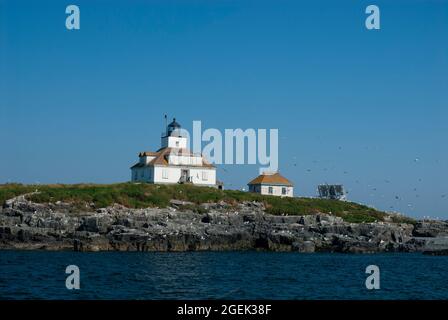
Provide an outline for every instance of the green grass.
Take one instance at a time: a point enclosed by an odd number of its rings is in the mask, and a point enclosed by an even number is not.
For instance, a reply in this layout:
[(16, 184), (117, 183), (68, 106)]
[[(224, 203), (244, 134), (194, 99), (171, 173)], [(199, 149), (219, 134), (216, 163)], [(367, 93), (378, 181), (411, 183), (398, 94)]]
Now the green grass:
[[(197, 206), (202, 203), (225, 201), (234, 206), (243, 201), (256, 201), (264, 203), (267, 212), (276, 215), (303, 215), (321, 213), (329, 213), (341, 217), (346, 221), (358, 223), (365, 222), (382, 221), (386, 215), (385, 213), (357, 203), (310, 198), (284, 198), (268, 196), (233, 190), (220, 190), (213, 188), (188, 185), (162, 185), (121, 183), (108, 185), (88, 184), (62, 185), (32, 185), (10, 184), (0, 185), (0, 203), (17, 195), (28, 193), (38, 190), (40, 192), (29, 196), (30, 200), (40, 203), (44, 203), (60, 201), (72, 203), (76, 207), (82, 208), (91, 204), (96, 208), (105, 207), (117, 203), (130, 208), (165, 207), (169, 205), (170, 198), (192, 202)], [(198, 208), (196, 212), (202, 212)]]
[(23, 194), (33, 192), (36, 188), (32, 186), (12, 183), (8, 184), (0, 185), (0, 205), (1, 205), (7, 200), (20, 195)]
[(414, 219), (406, 216), (402, 216), (392, 215), (391, 218), (392, 222), (397, 223), (403, 223), (412, 224), (414, 225), (418, 222)]

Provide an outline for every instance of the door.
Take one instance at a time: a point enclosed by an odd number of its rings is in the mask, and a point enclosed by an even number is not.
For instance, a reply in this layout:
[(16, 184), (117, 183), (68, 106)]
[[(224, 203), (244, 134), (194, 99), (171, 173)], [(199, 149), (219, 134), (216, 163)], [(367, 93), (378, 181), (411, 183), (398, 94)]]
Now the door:
[(181, 174), (181, 181), (184, 182), (190, 182), (189, 179), (189, 170), (185, 169), (182, 169)]

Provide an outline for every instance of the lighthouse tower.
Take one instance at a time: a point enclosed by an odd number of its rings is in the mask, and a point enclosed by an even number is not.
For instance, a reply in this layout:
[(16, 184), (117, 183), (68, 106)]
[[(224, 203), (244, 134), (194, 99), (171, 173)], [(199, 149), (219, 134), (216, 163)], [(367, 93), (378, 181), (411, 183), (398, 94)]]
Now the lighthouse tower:
[(161, 148), (179, 148), (183, 149), (187, 148), (187, 137), (182, 136), (181, 133), (181, 126), (178, 122), (177, 123), (175, 117), (172, 122), (166, 127), (166, 131), (162, 134), (161, 143)]

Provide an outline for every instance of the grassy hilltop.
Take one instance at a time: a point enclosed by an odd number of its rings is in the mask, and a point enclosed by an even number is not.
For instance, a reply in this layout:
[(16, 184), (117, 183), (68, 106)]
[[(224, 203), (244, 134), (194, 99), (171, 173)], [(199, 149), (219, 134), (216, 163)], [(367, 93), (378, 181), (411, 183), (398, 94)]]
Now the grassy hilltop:
[[(286, 214), (291, 215), (301, 215), (321, 213), (329, 213), (341, 217), (346, 221), (359, 223), (366, 222), (383, 221), (388, 214), (363, 205), (351, 202), (310, 198), (282, 198), (232, 190), (220, 190), (213, 188), (188, 185), (163, 185), (120, 183), (118, 184), (83, 184), (65, 185), (61, 184), (47, 185), (34, 185), (8, 184), (0, 185), (0, 204), (13, 197), (23, 194), (40, 191), (29, 196), (30, 200), (39, 203), (45, 203), (61, 201), (73, 203), (74, 208), (81, 209), (93, 204), (95, 208), (107, 207), (115, 203), (131, 208), (164, 207), (168, 206), (171, 199), (188, 201), (195, 204), (191, 209), (198, 211), (205, 210), (198, 206), (202, 203), (224, 201), (232, 205), (236, 205), (242, 201), (256, 201), (264, 203), (267, 212), (276, 215)], [(394, 222), (414, 222), (409, 218), (392, 216)]]

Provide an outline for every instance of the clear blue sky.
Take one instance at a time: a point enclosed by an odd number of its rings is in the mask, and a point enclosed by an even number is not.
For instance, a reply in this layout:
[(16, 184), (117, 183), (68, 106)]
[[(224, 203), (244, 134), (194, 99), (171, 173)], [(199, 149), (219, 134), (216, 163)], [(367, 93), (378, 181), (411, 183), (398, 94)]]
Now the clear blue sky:
[[(0, 183), (9, 182), (38, 183), (117, 182), (130, 180), (130, 167), (137, 159), (137, 152), (159, 148), (164, 113), (174, 117), (189, 130), (193, 120), (202, 120), (204, 128), (278, 128), (280, 137), (280, 171), (295, 183), (297, 195), (315, 196), (318, 183), (342, 183), (349, 189), (349, 198), (384, 210), (397, 210), (412, 216), (448, 217), (448, 128), (448, 1), (162, 1), (16, 1), (0, 0)], [(232, 166), (218, 168), (219, 177), (230, 188), (241, 188), (258, 173), (258, 165)], [(374, 3), (381, 8), (381, 31), (369, 31), (364, 27), (365, 7)], [(68, 31), (65, 27), (65, 6), (76, 3), (81, 9), (81, 31)]]

